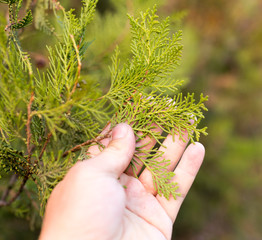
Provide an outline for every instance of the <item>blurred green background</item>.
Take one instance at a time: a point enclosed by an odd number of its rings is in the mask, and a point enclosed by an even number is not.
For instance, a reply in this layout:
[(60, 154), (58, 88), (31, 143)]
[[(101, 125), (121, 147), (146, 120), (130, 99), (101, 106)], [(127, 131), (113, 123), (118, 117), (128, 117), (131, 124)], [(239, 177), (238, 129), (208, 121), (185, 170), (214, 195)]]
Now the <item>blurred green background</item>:
[(241, 0), (228, 1), (224, 0), (213, 1), (205, 0), (199, 1), (186, 0), (182, 1), (170, 1), (170, 7), (167, 11), (185, 9), (189, 12), (183, 24), (184, 31), (185, 53), (182, 65), (186, 66), (185, 74), (190, 80), (186, 90), (204, 92), (210, 97), (207, 104), (209, 111), (203, 124), (208, 126), (209, 135), (201, 139), (206, 148), (206, 155), (204, 164), (179, 214), (174, 230), (174, 239), (240, 239), (257, 240), (262, 239), (262, 208), (261, 204), (262, 194), (262, 69), (262, 1), (256, 0), (245, 1)]
[[(182, 21), (175, 21), (183, 30), (183, 37), (184, 51), (181, 66), (176, 73), (180, 76), (186, 77), (189, 81), (183, 91), (195, 92), (197, 96), (202, 92), (210, 97), (207, 106), (210, 110), (205, 114), (206, 118), (201, 124), (208, 126), (209, 136), (201, 138), (201, 142), (206, 146), (206, 154), (205, 161), (181, 209), (174, 227), (173, 239), (182, 240), (222, 239), (229, 240), (237, 239), (257, 240), (262, 239), (262, 209), (261, 205), (262, 191), (262, 76), (262, 0), (218, 0), (214, 1), (206, 0), (168, 0), (160, 7), (159, 15), (172, 15), (181, 10), (184, 17)], [(124, 58), (128, 57), (128, 29), (125, 15), (127, 11), (136, 12), (138, 7), (144, 8), (157, 1), (105, 1), (100, 0), (98, 7), (100, 12), (89, 32), (92, 38), (96, 38), (89, 51), (84, 71), (91, 72), (90, 76), (101, 83), (106, 89), (109, 72), (106, 64), (110, 63), (110, 57), (115, 45), (119, 44)], [(13, 216), (6, 210), (0, 208), (0, 240), (11, 239), (37, 239), (39, 229), (30, 232), (28, 222)], [(45, 43), (53, 42), (48, 38), (43, 39), (43, 34), (30, 36), (32, 28), (28, 31), (31, 41), (26, 40), (22, 41), (26, 50), (30, 51), (35, 64), (42, 67), (46, 67), (47, 61), (45, 55)], [(80, 1), (69, 1), (62, 1), (65, 5), (79, 9)]]

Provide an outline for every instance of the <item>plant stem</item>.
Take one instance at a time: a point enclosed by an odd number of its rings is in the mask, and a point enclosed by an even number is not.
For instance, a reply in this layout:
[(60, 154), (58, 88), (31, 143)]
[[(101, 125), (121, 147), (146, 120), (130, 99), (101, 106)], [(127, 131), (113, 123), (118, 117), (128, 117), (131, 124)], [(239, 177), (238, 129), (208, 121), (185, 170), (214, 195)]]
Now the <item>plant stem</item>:
[(93, 139), (87, 141), (74, 147), (71, 149), (63, 153), (62, 157), (66, 157), (69, 153), (78, 151), (79, 150), (83, 147), (86, 146), (90, 145), (90, 144), (99, 142), (104, 139), (109, 137), (111, 132), (111, 130), (109, 130), (106, 134), (99, 136)]
[[(15, 195), (8, 201), (4, 200), (7, 198), (12, 187), (10, 189), (10, 185), (9, 184), (9, 189), (6, 190), (8, 191), (6, 197), (5, 195), (5, 199), (0, 201), (0, 207), (4, 206), (8, 206), (12, 204), (20, 195), (21, 194), (26, 183), (28, 179), (28, 176), (25, 176), (23, 179), (23, 180), (19, 188), (19, 189)], [(13, 187), (14, 182), (12, 185)]]
[(52, 136), (52, 133), (49, 133), (43, 147), (40, 153), (38, 160), (40, 161), (43, 155), (48, 143), (49, 143), (50, 140)]

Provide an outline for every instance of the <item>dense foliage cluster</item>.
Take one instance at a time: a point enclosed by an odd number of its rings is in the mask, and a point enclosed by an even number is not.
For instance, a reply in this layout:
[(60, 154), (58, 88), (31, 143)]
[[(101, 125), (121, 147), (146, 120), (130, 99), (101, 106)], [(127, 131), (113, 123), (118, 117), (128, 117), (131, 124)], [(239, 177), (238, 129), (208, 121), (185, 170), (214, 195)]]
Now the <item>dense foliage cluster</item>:
[[(31, 0), (22, 8), (22, 0), (4, 0), (0, 2), (7, 5), (9, 10), (9, 21), (4, 30), (1, 26), (0, 39), (0, 164), (2, 175), (11, 174), (11, 181), (0, 202), (1, 206), (11, 205), (15, 200), (22, 202), (17, 207), (23, 206), (24, 197), (18, 198), (25, 188), (30, 199), (34, 199), (37, 193), (43, 210), (52, 189), (63, 177), (67, 171), (78, 158), (81, 150), (92, 144), (100, 144), (100, 140), (109, 135), (113, 126), (121, 122), (127, 122), (132, 126), (139, 141), (148, 136), (162, 146), (163, 134), (178, 134), (183, 139), (183, 132), (188, 132), (190, 140), (198, 139), (201, 133), (206, 134), (206, 128), (198, 128), (198, 124), (204, 117), (202, 111), (206, 110), (204, 103), (208, 98), (201, 95), (199, 101), (195, 101), (193, 93), (183, 96), (178, 89), (184, 82), (171, 76), (179, 64), (182, 49), (181, 40), (181, 30), (171, 35), (169, 28), (169, 18), (162, 20), (157, 16), (155, 7), (146, 11), (136, 18), (129, 15), (131, 38), (130, 48), (132, 57), (124, 62), (120, 60), (121, 52), (116, 48), (110, 69), (111, 75), (111, 83), (108, 91), (104, 92), (94, 80), (81, 73), (82, 67), (86, 52), (90, 45), (96, 43), (87, 39), (87, 29), (94, 16), (97, 0), (84, 0), (79, 16), (75, 14), (73, 10), (66, 11), (59, 2), (50, 0), (38, 0), (33, 10), (35, 14), (35, 27), (56, 37), (55, 45), (47, 47), (49, 58), (49, 67), (43, 71), (34, 67), (31, 62), (29, 54), (23, 50), (20, 43), (21, 29), (32, 22)], [(142, 164), (151, 172), (155, 187), (159, 193), (168, 198), (177, 196), (177, 185), (168, 181), (173, 177), (173, 173), (167, 172), (166, 167), (169, 163), (168, 159), (158, 160), (163, 153), (154, 148), (146, 151), (138, 147), (130, 166), (135, 170), (136, 164)], [(46, 15), (51, 9), (55, 17), (56, 25), (48, 20)], [(110, 125), (108, 132), (101, 136), (102, 127)], [(19, 13), (25, 11), (24, 17), (19, 21)], [(16, 192), (14, 196), (10, 198), (9, 193)], [(161, 132), (155, 130), (159, 128)]]

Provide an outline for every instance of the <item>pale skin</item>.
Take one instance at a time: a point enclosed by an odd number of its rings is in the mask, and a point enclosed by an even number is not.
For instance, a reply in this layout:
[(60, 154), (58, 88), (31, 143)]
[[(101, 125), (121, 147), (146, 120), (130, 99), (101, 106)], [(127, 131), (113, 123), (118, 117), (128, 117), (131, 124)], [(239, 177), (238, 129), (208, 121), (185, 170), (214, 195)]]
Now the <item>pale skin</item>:
[[(90, 159), (79, 162), (72, 167), (64, 178), (54, 189), (48, 201), (44, 218), (42, 229), (40, 236), (40, 240), (114, 240), (120, 240), (131, 239), (138, 240), (171, 239), (173, 222), (174, 223), (181, 205), (190, 188), (201, 165), (204, 157), (205, 151), (203, 146), (199, 143), (191, 144), (186, 148), (187, 144), (187, 134), (185, 133), (184, 138), (186, 141), (182, 141), (177, 135), (174, 142), (172, 136), (167, 136), (164, 143), (166, 147), (161, 149), (164, 153), (164, 157), (172, 161), (169, 171), (174, 171), (176, 175), (173, 180), (179, 184), (178, 190), (182, 195), (176, 199), (171, 198), (168, 200), (163, 197), (158, 195), (153, 186), (152, 179), (149, 171), (144, 170), (138, 179), (132, 176), (131, 170), (126, 170), (134, 153), (136, 141), (132, 128), (128, 125), (123, 123), (118, 125), (113, 129), (111, 139), (104, 139), (103, 143), (106, 147), (101, 153), (96, 146), (90, 147), (89, 152), (93, 157)], [(153, 141), (145, 147), (150, 147), (155, 144)]]

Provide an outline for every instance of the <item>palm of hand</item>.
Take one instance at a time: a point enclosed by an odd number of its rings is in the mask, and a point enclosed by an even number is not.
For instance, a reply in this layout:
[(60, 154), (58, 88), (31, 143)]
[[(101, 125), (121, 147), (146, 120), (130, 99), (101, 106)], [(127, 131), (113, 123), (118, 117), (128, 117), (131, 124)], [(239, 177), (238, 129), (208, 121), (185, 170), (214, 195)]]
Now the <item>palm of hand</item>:
[[(102, 208), (100, 217), (103, 217), (100, 222), (104, 225), (99, 228), (104, 230), (97, 233), (100, 234), (93, 239), (153, 239), (170, 239), (172, 231), (172, 221), (153, 194), (148, 193), (144, 187), (138, 179), (129, 176), (125, 174), (121, 174), (119, 181), (110, 176), (100, 177), (101, 182), (101, 186), (97, 186), (98, 182), (94, 183), (93, 187), (104, 189), (97, 197), (96, 201), (96, 205), (98, 205)], [(95, 218), (98, 216), (92, 216)], [(98, 221), (94, 221), (95, 224)]]
[[(84, 163), (79, 163), (74, 167), (70, 171), (63, 181), (54, 190), (50, 198), (48, 206), (48, 211), (45, 218), (50, 219), (49, 224), (55, 227), (53, 230), (49, 228), (50, 232), (55, 232), (57, 235), (53, 238), (47, 239), (106, 239), (110, 240), (125, 239), (169, 239), (172, 231), (172, 222), (155, 197), (147, 191), (138, 179), (129, 176), (125, 174), (121, 174), (120, 179), (116, 179), (112, 176), (101, 172), (91, 166), (92, 161)], [(66, 236), (62, 233), (66, 230), (65, 226), (68, 226), (71, 230)], [(68, 206), (75, 206), (73, 209)], [(79, 204), (75, 205), (76, 201)]]
[(132, 177), (126, 175), (122, 175), (119, 181), (124, 183), (126, 187), (125, 191), (126, 197), (126, 204), (124, 214), (124, 221), (127, 221), (123, 225), (128, 227), (124, 231), (125, 235), (122, 239), (170, 239), (172, 231), (172, 226), (173, 224), (170, 218), (167, 214), (154, 195), (148, 193), (144, 187), (139, 180)]

